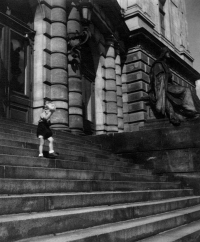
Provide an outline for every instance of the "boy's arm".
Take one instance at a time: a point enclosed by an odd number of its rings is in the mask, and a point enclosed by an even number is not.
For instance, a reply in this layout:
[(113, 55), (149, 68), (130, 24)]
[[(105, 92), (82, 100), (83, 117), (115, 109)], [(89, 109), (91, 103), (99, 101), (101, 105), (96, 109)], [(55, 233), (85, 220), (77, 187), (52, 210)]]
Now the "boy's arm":
[(47, 120), (51, 117), (52, 113), (52, 112), (49, 111), (48, 113), (42, 112), (42, 114), (40, 116), (41, 119), (46, 120)]

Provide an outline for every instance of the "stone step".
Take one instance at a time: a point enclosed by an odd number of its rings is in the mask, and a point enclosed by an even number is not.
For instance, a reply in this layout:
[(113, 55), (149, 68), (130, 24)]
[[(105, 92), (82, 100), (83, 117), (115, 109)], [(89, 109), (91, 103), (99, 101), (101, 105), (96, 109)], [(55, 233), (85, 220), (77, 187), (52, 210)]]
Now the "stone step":
[(37, 167), (52, 168), (73, 169), (94, 170), (112, 172), (117, 172), (128, 173), (144, 175), (151, 175), (153, 171), (144, 169), (140, 169), (138, 165), (132, 164), (124, 166), (120, 166), (121, 163), (117, 162), (116, 163), (112, 165), (107, 162), (104, 159), (104, 162), (100, 160), (95, 161), (95, 159), (94, 159), (90, 162), (84, 162), (80, 160), (76, 159), (71, 159), (73, 158), (72, 156), (67, 159), (63, 160), (59, 159), (53, 159), (43, 158), (24, 156), (19, 156), (4, 154), (0, 154), (0, 165), (16, 166)]
[(137, 242), (199, 242), (200, 240), (200, 220), (193, 222), (190, 223), (168, 231), (164, 232), (161, 234), (156, 235), (146, 239), (140, 240)]
[[(55, 146), (60, 147), (68, 147), (68, 146), (72, 149), (88, 149), (101, 152), (102, 154), (102, 149), (98, 147), (94, 147), (90, 144), (85, 143), (81, 143), (81, 147), (80, 144), (80, 143), (74, 141), (66, 140), (55, 138), (54, 141)], [(39, 141), (39, 140), (36, 136), (32, 135), (23, 136), (21, 135), (11, 134), (7, 135), (9, 134), (2, 132), (0, 132), (0, 139), (5, 140), (11, 140), (23, 142), (32, 143), (37, 145), (38, 147)], [(110, 152), (103, 150), (103, 153), (108, 154), (110, 154)], [(45, 141), (46, 145), (48, 144), (48, 141)]]
[(172, 229), (161, 234), (156, 235), (146, 239), (140, 240), (138, 242), (179, 242), (199, 242), (200, 240), (200, 220), (187, 224), (174, 229)]
[[(69, 152), (65, 152), (65, 154), (59, 153), (59, 157), (58, 155), (59, 160), (66, 160), (82, 162), (90, 162), (94, 163), (95, 162), (104, 165), (114, 165), (126, 167), (132, 167), (132, 164), (125, 162), (124, 162), (120, 160), (116, 160), (112, 158), (106, 159), (105, 156), (96, 154), (92, 155), (88, 155), (88, 153), (79, 153), (73, 152), (67, 151)], [(32, 158), (33, 157), (40, 160), (45, 159), (47, 158), (39, 158), (38, 155), (38, 150), (36, 149), (20, 148), (19, 150), (19, 147), (10, 146), (0, 145), (0, 154), (16, 156), (28, 157)], [(44, 154), (46, 155), (49, 153), (48, 152), (44, 150)]]
[(117, 204), (127, 203), (142, 202), (156, 200), (167, 199), (177, 197), (185, 197), (194, 195), (192, 189), (175, 189), (169, 190), (164, 190), (133, 191), (123, 192), (96, 192), (82, 193), (84, 192), (76, 193), (63, 193), (33, 194), (11, 195), (0, 195), (0, 215), (12, 214), (47, 211), (53, 210), (75, 208), (94, 206), (110, 205)]
[[(103, 209), (101, 212), (99, 217), (92, 217), (90, 222), (92, 227), (83, 229), (86, 225), (89, 215), (85, 216), (82, 216), (80, 221), (76, 220), (77, 223), (73, 224), (72, 219), (64, 219), (65, 215), (65, 211), (59, 211), (63, 219), (58, 218), (56, 219), (53, 214), (49, 213), (49, 218), (45, 220), (45, 215), (43, 218), (44, 222), (39, 222), (38, 219), (39, 214), (9, 216), (5, 216), (0, 219), (0, 223), (3, 229), (2, 238), (1, 237), (2, 242), (7, 241), (19, 240), (33, 242), (33, 241), (42, 242), (98, 242), (103, 241), (109, 242), (114, 241), (127, 242), (131, 241), (132, 242), (140, 240), (151, 236), (157, 233), (163, 232), (182, 225), (187, 224), (200, 219), (200, 205), (196, 205), (196, 206), (174, 210), (156, 215), (123, 221), (96, 226), (94, 226), (94, 219), (97, 218), (97, 223), (104, 222), (103, 217)], [(80, 223), (81, 229), (67, 232), (63, 231), (70, 230), (75, 225), (76, 227), (78, 222)], [(105, 222), (112, 218), (111, 210), (105, 214), (106, 217)], [(37, 235), (45, 235), (50, 234), (50, 236), (33, 238), (29, 237)], [(122, 217), (126, 215), (123, 213), (117, 213), (116, 218)], [(8, 233), (12, 228), (14, 233)], [(35, 222), (34, 224), (30, 222), (30, 219)], [(31, 228), (35, 225), (35, 229)], [(9, 226), (9, 223), (14, 224)], [(58, 216), (59, 212), (55, 215)], [(54, 219), (53, 224), (51, 221)], [(29, 221), (27, 216), (29, 216)]]
[[(91, 146), (91, 148), (78, 145), (73, 145), (58, 143), (55, 142), (54, 144), (54, 148), (55, 150), (60, 152), (61, 153), (65, 153), (66, 150), (78, 154), (86, 153), (93, 155), (95, 154), (106, 158), (112, 158), (116, 157), (114, 155), (110, 156), (110, 155), (107, 151), (106, 154), (103, 150), (97, 149), (93, 149)], [(4, 145), (20, 147), (24, 148), (37, 149), (38, 151), (39, 144), (39, 140), (34, 139), (34, 140), (28, 139), (30, 140), (23, 139), (23, 137), (21, 137), (19, 141), (16, 136), (11, 139), (10, 137), (6, 138), (2, 138), (0, 134), (0, 145)], [(48, 151), (49, 149), (49, 143), (47, 142), (46, 141), (43, 149)]]
[[(38, 153), (36, 150), (24, 148), (18, 149), (20, 148), (14, 147), (4, 146), (0, 146), (0, 159), (6, 159), (7, 163), (12, 163), (15, 158), (21, 163), (23, 163), (25, 158), (26, 159), (33, 163), (32, 159), (34, 159), (34, 161), (38, 163), (41, 162), (41, 164), (46, 164), (45, 161), (49, 162), (49, 167), (53, 163), (49, 161), (53, 160), (52, 159), (44, 158), (40, 158), (38, 157)], [(94, 157), (75, 155), (65, 155), (59, 154), (59, 159), (55, 159), (59, 165), (60, 168), (65, 167), (65, 163), (69, 161), (71, 161), (82, 162), (83, 164), (88, 163), (105, 165), (116, 166), (122, 166), (126, 168), (129, 168), (140, 169), (140, 165), (136, 164), (132, 164), (112, 159), (105, 159)], [(12, 159), (9, 161), (8, 157)]]
[[(65, 139), (60, 139), (56, 137), (55, 138), (55, 147), (57, 146), (59, 147), (68, 148), (70, 147), (72, 151), (76, 151), (82, 149), (82, 153), (84, 151), (92, 152), (91, 151), (95, 152), (101, 157), (109, 156), (111, 158), (123, 161), (124, 162), (129, 162), (130, 160), (131, 159), (122, 158), (108, 151), (100, 149), (100, 148), (95, 147), (94, 148), (92, 144), (88, 144), (76, 143), (71, 144), (66, 141), (66, 136)], [(27, 133), (25, 132), (8, 129), (6, 129), (5, 127), (1, 130), (0, 134), (0, 138), (5, 139), (18, 141), (25, 142), (32, 144), (32, 143), (35, 144), (34, 147), (38, 146), (39, 141), (37, 139), (35, 134)], [(46, 145), (48, 145), (48, 143), (46, 140)]]
[(109, 181), (87, 180), (77, 180), (41, 179), (14, 179), (4, 178), (0, 180), (0, 194), (30, 194), (37, 193), (72, 192), (80, 192), (103, 191), (128, 191), (151, 190), (176, 189), (180, 189), (180, 182), (152, 182), (120, 181)]
[[(24, 124), (23, 123), (15, 124), (15, 122), (8, 120), (0, 119), (0, 128), (2, 125), (1, 133), (10, 134), (6, 136), (12, 136), (12, 134), (20, 136), (24, 136), (30, 138), (36, 139), (36, 128), (37, 126), (29, 124), (25, 124), (27, 127), (24, 128)], [(86, 135), (85, 137), (81, 136), (74, 135), (67, 132), (56, 131), (52, 131), (54, 132), (54, 136), (57, 142), (59, 143), (63, 143), (65, 144), (69, 142), (73, 143), (77, 145), (78, 144), (82, 146), (82, 145), (88, 147), (88, 146), (93, 149), (97, 149), (97, 150), (101, 149), (101, 145), (99, 144), (92, 143), (92, 142)], [(109, 151), (104, 149), (104, 153), (109, 153), (107, 154), (114, 155)]]
[(168, 177), (164, 176), (149, 175), (125, 173), (119, 172), (117, 173), (105, 171), (81, 170), (70, 169), (52, 168), (33, 167), (13, 166), (3, 165), (5, 166), (0, 166), (0, 178), (4, 178), (25, 179), (53, 179), (76, 180), (97, 180), (120, 181), (142, 181), (163, 182), (167, 181)]
[[(2, 125), (2, 128), (0, 132), (0, 138), (4, 139), (20, 141), (32, 143), (37, 144), (39, 144), (39, 141), (37, 137), (36, 138), (36, 133), (33, 133), (27, 132), (24, 130), (20, 131), (13, 128), (15, 127)], [(61, 137), (54, 135), (53, 136), (55, 141), (55, 145), (61, 146), (65, 146), (65, 147), (70, 145), (72, 148), (77, 149), (81, 147), (81, 149), (85, 148), (86, 149), (89, 151), (93, 150), (99, 152), (116, 157), (117, 156), (107, 150), (102, 150), (100, 145), (97, 145), (90, 143), (74, 139), (73, 140), (68, 138), (68, 137), (67, 133), (66, 136)], [(48, 141), (45, 142), (48, 143)]]
[[(90, 156), (108, 159), (113, 159), (118, 160), (124, 162), (129, 162), (127, 159), (121, 158), (116, 155), (112, 154), (109, 152), (102, 150), (90, 147), (88, 145), (84, 147), (84, 146), (80, 148), (80, 145), (68, 145), (63, 143), (56, 143), (55, 141), (55, 148), (59, 153), (63, 153), (68, 155), (71, 154), (82, 155), (86, 153), (90, 155)], [(4, 145), (20, 147), (24, 148), (37, 149), (38, 151), (39, 142), (38, 140), (34, 138), (33, 141), (30, 137), (30, 134), (28, 138), (29, 139), (27, 142), (27, 138), (22, 136), (16, 135), (15, 134), (10, 136), (5, 133), (4, 134), (5, 139), (1, 137), (2, 132), (0, 132), (0, 145)], [(47, 141), (45, 147), (44, 145), (44, 150), (48, 151), (48, 143)]]
[[(102, 159), (106, 161), (106, 163), (111, 164), (116, 164), (116, 160), (108, 157), (108, 156), (101, 155), (93, 153), (88, 154), (88, 152), (84, 153), (84, 152), (73, 151), (62, 149), (58, 149), (59, 154), (58, 158), (61, 159), (72, 159), (70, 158), (75, 157), (76, 160), (83, 160), (87, 162), (88, 162), (94, 159), (95, 160), (102, 160)], [(38, 149), (32, 149), (24, 147), (19, 146), (17, 147), (15, 142), (15, 146), (1, 145), (0, 146), (0, 154), (5, 154), (23, 156), (27, 156), (38, 157)], [(120, 164), (122, 167), (123, 165), (127, 166), (127, 164), (123, 164), (126, 162), (118, 161), (117, 164)], [(48, 151), (44, 149), (44, 154), (47, 155), (48, 153)], [(61, 151), (62, 153), (59, 152)]]
[[(0, 126), (7, 127), (8, 125), (10, 129), (13, 129), (26, 132), (32, 133), (36, 135), (37, 125), (26, 123), (21, 122), (16, 120), (14, 121), (10, 119), (7, 119), (0, 117)], [(77, 142), (81, 142), (81, 143), (85, 142), (93, 145), (98, 147), (102, 147), (100, 146), (102, 145), (93, 143), (92, 142), (87, 136), (75, 135), (69, 132), (56, 130), (53, 130), (53, 133), (57, 136), (61, 137), (62, 138), (66, 138), (66, 134), (68, 138), (69, 139), (74, 140)]]

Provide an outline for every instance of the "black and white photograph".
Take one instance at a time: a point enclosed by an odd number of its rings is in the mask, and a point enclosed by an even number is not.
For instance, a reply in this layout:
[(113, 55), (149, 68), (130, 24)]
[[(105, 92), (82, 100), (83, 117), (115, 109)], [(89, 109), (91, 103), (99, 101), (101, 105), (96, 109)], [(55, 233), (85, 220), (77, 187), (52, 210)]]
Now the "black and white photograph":
[(200, 0), (0, 0), (0, 242), (200, 242)]

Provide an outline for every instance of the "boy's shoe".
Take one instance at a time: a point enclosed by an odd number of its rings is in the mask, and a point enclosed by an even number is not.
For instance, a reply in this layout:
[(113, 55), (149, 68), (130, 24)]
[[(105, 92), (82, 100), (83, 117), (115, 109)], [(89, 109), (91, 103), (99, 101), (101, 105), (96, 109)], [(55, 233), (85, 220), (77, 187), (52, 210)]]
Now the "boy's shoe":
[(49, 158), (54, 158), (58, 156), (58, 153), (57, 155), (54, 151), (53, 153), (49, 153), (48, 157), (49, 155)]
[(40, 158), (41, 158), (45, 157), (42, 155), (37, 156)]

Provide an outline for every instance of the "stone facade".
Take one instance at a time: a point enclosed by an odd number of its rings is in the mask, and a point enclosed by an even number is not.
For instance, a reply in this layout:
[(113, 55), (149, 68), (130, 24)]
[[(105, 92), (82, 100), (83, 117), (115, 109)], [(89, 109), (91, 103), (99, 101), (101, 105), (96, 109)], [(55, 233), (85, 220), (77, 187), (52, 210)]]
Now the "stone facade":
[[(82, 43), (82, 39), (74, 38), (84, 30), (84, 25), (81, 13), (80, 1), (62, 0), (26, 1), (26, 11), (32, 11), (32, 18), (27, 18), (25, 22), (21, 23), (19, 14), (19, 23), (25, 27), (30, 25), (34, 34), (32, 61), (30, 72), (32, 77), (30, 95), (24, 94), (30, 103), (29, 112), (29, 119), (23, 120), (36, 124), (45, 101), (50, 100), (56, 104), (57, 109), (51, 120), (54, 129), (66, 130), (78, 134), (102, 134), (134, 131), (145, 125), (147, 119), (156, 119), (149, 106), (143, 99), (147, 96), (149, 79), (148, 74), (153, 61), (160, 53), (162, 47), (167, 46), (173, 51), (171, 66), (174, 81), (180, 84), (194, 89), (196, 81), (200, 76), (192, 67), (193, 60), (189, 52), (185, 2), (180, 0), (117, 0), (111, 1), (101, 0), (85, 1), (90, 3), (91, 19), (89, 26), (90, 38), (79, 48), (80, 55), (74, 56), (71, 50)], [(7, 0), (3, 0), (1, 8), (6, 18), (15, 18), (14, 5), (10, 4), (11, 16), (6, 10)], [(18, 119), (19, 114), (15, 113), (14, 118)], [(21, 14), (25, 16), (25, 10), (21, 10)], [(18, 7), (22, 7), (22, 3), (18, 3)], [(26, 83), (31, 82), (27, 78)]]

